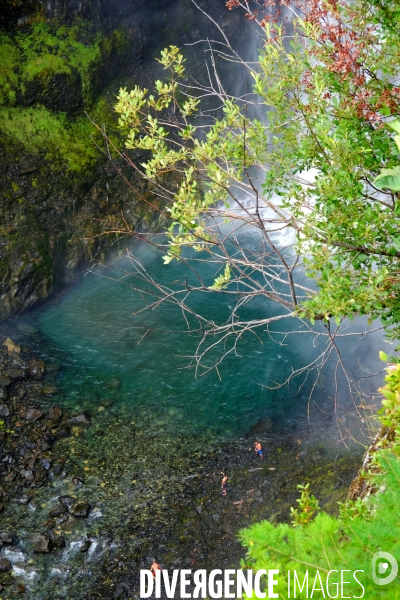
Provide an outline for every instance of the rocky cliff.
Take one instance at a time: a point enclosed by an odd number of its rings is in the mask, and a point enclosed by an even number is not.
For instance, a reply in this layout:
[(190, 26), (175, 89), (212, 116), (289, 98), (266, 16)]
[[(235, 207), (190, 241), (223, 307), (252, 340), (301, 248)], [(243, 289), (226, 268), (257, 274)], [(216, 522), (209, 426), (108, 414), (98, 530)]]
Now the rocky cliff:
[[(118, 220), (125, 218), (136, 231), (159, 226), (159, 216), (152, 193), (134, 171), (117, 161), (122, 178), (101, 151), (103, 140), (86, 115), (105, 127), (117, 145), (121, 143), (112, 106), (119, 85), (147, 84), (150, 77), (142, 61), (169, 43), (179, 44), (198, 39), (211, 25), (189, 0), (75, 0), (5, 0), (0, 17), (0, 261), (0, 320), (4, 320), (40, 302), (69, 282), (87, 263), (124, 244), (117, 236), (102, 236), (103, 231), (118, 225)], [(236, 31), (243, 18), (226, 10), (225, 1), (202, 0), (204, 7)]]

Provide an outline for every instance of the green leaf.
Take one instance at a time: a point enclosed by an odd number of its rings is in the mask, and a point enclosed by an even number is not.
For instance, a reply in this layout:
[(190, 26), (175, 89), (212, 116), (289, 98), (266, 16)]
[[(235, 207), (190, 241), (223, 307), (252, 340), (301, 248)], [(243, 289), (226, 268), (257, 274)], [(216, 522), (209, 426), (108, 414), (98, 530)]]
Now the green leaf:
[(392, 129), (397, 133), (400, 134), (400, 121), (396, 119), (397, 120), (392, 121), (388, 123), (388, 126)]
[(390, 189), (394, 191), (400, 191), (400, 166), (388, 169), (382, 169), (380, 173), (374, 182), (374, 185), (380, 189), (386, 188)]
[(388, 357), (386, 353), (382, 351), (379, 351), (379, 356), (380, 360), (384, 361), (382, 362), (386, 362), (388, 361)]

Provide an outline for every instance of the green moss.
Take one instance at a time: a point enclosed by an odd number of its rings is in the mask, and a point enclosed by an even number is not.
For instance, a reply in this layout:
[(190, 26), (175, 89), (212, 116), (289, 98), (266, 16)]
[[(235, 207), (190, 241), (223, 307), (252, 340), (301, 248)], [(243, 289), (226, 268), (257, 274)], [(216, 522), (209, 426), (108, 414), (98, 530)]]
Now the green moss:
[[(101, 135), (84, 115), (71, 119), (63, 113), (56, 113), (41, 105), (26, 108), (17, 105), (23, 98), (29, 86), (33, 85), (51, 98), (48, 86), (55, 75), (71, 76), (71, 93), (81, 93), (84, 104), (94, 121), (105, 125), (108, 132), (117, 129), (112, 107), (104, 96), (93, 103), (94, 81), (99, 70), (114, 51), (123, 56), (128, 49), (128, 34), (121, 30), (114, 30), (106, 38), (100, 34), (92, 35), (90, 24), (82, 22), (73, 26), (56, 27), (48, 23), (37, 22), (25, 33), (17, 32), (13, 38), (0, 32), (0, 136), (8, 147), (23, 148), (34, 154), (40, 153), (53, 162), (55, 167), (66, 168), (76, 173), (92, 168), (101, 156), (93, 142), (93, 136), (102, 144)], [(114, 134), (113, 141), (118, 143), (118, 136)], [(80, 90), (75, 89), (80, 80)]]
[(43, 107), (37, 108), (4, 108), (0, 109), (0, 131), (9, 144), (17, 145), (29, 150), (34, 154), (41, 152), (49, 159), (63, 161), (73, 172), (94, 166), (98, 158), (98, 153), (90, 138), (92, 131), (92, 124), (84, 117), (79, 118), (74, 122), (69, 124), (64, 114), (55, 115)]
[[(72, 121), (68, 119), (64, 113), (55, 114), (43, 107), (29, 108), (0, 107), (0, 134), (9, 146), (23, 147), (33, 154), (42, 154), (56, 166), (66, 167), (73, 172), (78, 172), (90, 169), (97, 163), (101, 156), (94, 142), (102, 143), (101, 135), (86, 116), (79, 117)], [(92, 119), (97, 123), (104, 124), (113, 142), (119, 144), (117, 133), (113, 135), (112, 130), (117, 131), (117, 120), (110, 106), (105, 98), (100, 98), (90, 113)], [(18, 192), (17, 184), (12, 184), (13, 191)]]
[(114, 30), (107, 38), (98, 33), (94, 35), (90, 33), (90, 24), (84, 23), (70, 27), (64, 26), (56, 28), (48, 23), (40, 22), (33, 25), (28, 33), (18, 33), (12, 38), (4, 34), (0, 34), (0, 105), (15, 105), (18, 92), (24, 96), (27, 84), (36, 80), (45, 88), (50, 79), (57, 74), (71, 76), (74, 72), (80, 75), (83, 98), (86, 106), (90, 106), (92, 102), (91, 74), (115, 49), (122, 51), (128, 48), (127, 32), (120, 30)]

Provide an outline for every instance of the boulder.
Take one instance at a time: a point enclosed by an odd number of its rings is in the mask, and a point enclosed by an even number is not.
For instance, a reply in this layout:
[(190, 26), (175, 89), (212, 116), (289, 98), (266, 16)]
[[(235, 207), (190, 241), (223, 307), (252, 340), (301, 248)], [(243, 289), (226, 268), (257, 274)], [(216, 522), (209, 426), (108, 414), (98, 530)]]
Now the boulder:
[(43, 412), (39, 410), (34, 408), (29, 408), (31, 409), (28, 409), (25, 415), (25, 418), (30, 421), (35, 421), (43, 417)]
[(46, 554), (50, 552), (51, 548), (51, 544), (49, 536), (47, 534), (43, 534), (38, 536), (33, 540), (33, 551), (36, 553)]

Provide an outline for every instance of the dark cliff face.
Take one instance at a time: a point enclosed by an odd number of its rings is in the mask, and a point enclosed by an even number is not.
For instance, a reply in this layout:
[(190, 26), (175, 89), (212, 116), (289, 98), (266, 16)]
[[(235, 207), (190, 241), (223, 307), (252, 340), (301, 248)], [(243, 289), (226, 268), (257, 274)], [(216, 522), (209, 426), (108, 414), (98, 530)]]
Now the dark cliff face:
[[(125, 178), (120, 177), (91, 141), (94, 130), (84, 111), (114, 134), (116, 143), (121, 143), (112, 107), (119, 85), (148, 87), (155, 75), (153, 57), (168, 44), (182, 45), (210, 35), (210, 22), (196, 10), (190, 0), (9, 0), (3, 0), (0, 15), (3, 32), (0, 37), (0, 156), (0, 321), (36, 305), (67, 284), (93, 259), (101, 258), (116, 248), (122, 249), (129, 241), (101, 233), (117, 226), (123, 215), (135, 231), (158, 229), (161, 225), (159, 213), (148, 206), (156, 201), (150, 188), (132, 169), (121, 163)], [(224, 0), (198, 0), (201, 5), (234, 36), (245, 29), (242, 15), (227, 11)], [(204, 58), (194, 56), (196, 76), (204, 63)], [(97, 135), (97, 143), (102, 144), (101, 136)]]
[(151, 9), (155, 10), (164, 9), (173, 4), (176, 0), (57, 0), (2, 0), (0, 11), (0, 26), (7, 27), (12, 27), (16, 25), (24, 25), (33, 14), (39, 12), (47, 19), (55, 19), (65, 24), (71, 24), (78, 18), (93, 22), (98, 28), (105, 29), (113, 27), (122, 19), (137, 14), (143, 9)]

